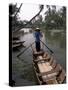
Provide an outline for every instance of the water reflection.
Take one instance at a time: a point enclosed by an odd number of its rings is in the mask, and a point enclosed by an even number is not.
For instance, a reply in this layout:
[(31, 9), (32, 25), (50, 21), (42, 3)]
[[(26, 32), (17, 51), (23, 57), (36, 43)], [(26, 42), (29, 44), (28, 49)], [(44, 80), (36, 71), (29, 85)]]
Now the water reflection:
[(57, 32), (59, 33), (55, 32), (52, 36), (51, 32), (47, 31), (45, 33), (46, 43), (54, 52), (55, 56), (57, 60), (57, 62), (61, 64), (66, 71), (66, 33), (64, 32)]
[(50, 44), (54, 45), (52, 44), (56, 45), (54, 44), (58, 45), (58, 47), (62, 49), (65, 48), (66, 44), (66, 39), (65, 32), (63, 35), (63, 32), (59, 33), (61, 32), (57, 33), (56, 31), (56, 33), (52, 35), (51, 33), (46, 31), (45, 34), (46, 41), (50, 43), (48, 44)]

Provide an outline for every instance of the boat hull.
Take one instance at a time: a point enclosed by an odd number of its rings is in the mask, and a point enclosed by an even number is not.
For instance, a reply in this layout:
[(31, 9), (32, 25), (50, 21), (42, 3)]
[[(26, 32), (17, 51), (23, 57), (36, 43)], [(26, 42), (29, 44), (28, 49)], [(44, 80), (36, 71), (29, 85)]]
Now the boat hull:
[(54, 84), (62, 84), (64, 82), (66, 75), (64, 70), (61, 66), (61, 65), (57, 63), (53, 56), (54, 55), (51, 55), (47, 52), (42, 52), (44, 51), (36, 52), (34, 49), (33, 54), (33, 65), (36, 76), (39, 84), (41, 85)]

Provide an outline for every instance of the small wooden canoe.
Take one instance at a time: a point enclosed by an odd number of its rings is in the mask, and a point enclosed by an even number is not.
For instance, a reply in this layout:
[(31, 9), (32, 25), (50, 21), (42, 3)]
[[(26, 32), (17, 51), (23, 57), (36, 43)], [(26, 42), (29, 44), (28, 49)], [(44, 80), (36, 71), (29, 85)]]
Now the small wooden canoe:
[(19, 40), (19, 37), (13, 37), (12, 40)]
[(19, 44), (21, 43), (17, 44), (13, 44), (12, 47), (13, 50), (16, 50), (23, 45)]
[(60, 84), (64, 82), (66, 75), (64, 70), (61, 66), (61, 65), (57, 63), (53, 56), (54, 55), (51, 55), (47, 52), (39, 51), (41, 52), (36, 52), (36, 50), (33, 50), (33, 64), (34, 70), (36, 74), (37, 80), (38, 78), (38, 82), (40, 85), (49, 84)]
[(25, 42), (26, 41), (14, 40), (11, 42), (14, 44), (21, 44)]
[(20, 47), (25, 45), (22, 44), (26, 41), (14, 40), (12, 42), (12, 49), (14, 50), (16, 50)]
[(16, 44), (11, 46), (13, 47), (11, 48), (16, 48), (20, 46), (22, 44)]

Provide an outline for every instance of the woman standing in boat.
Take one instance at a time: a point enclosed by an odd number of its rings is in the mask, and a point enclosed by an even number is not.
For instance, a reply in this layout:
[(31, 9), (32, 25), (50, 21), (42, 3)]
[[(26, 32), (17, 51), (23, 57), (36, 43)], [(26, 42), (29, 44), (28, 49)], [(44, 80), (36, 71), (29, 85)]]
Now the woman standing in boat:
[(38, 53), (40, 50), (40, 38), (43, 37), (42, 33), (41, 33), (39, 28), (36, 28), (35, 31), (34, 36), (35, 38), (36, 50)]

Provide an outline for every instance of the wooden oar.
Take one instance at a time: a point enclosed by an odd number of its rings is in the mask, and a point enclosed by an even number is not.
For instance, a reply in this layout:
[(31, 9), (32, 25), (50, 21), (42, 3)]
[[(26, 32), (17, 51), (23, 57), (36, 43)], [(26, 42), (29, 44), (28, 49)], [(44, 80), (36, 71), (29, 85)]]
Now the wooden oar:
[(23, 53), (31, 46), (36, 42), (34, 41), (33, 43), (29, 45), (26, 49), (19, 53), (17, 56), (18, 57)]
[(54, 53), (45, 43), (40, 40), (49, 50), (51, 53)]

